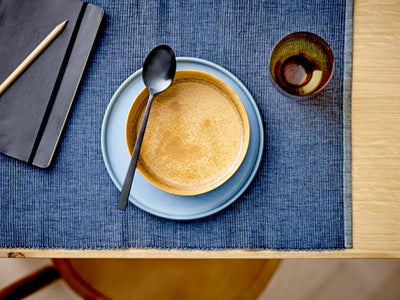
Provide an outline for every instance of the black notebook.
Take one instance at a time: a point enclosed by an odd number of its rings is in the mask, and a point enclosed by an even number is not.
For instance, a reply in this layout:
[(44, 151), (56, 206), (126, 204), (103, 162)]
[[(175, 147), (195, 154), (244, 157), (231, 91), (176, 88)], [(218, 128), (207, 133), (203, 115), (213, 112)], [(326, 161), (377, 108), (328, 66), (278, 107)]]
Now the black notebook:
[(56, 26), (65, 20), (69, 20), (63, 31), (41, 54), (14, 82), (0, 97), (0, 152), (42, 168), (49, 167), (70, 109), (74, 99), (104, 14), (102, 9), (90, 4), (75, 0), (0, 0), (0, 83), (4, 81), (13, 71)]

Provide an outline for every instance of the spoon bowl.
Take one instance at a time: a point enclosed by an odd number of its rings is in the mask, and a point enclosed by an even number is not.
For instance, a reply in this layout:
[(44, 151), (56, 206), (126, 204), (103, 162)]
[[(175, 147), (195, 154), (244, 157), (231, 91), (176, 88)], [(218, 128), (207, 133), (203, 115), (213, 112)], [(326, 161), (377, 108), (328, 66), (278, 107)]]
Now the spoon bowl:
[(153, 49), (147, 56), (143, 65), (143, 70), (142, 77), (145, 85), (150, 92), (154, 95), (159, 93), (167, 89), (172, 82), (176, 71), (176, 61), (175, 56), (172, 50), (169, 46), (165, 45), (160, 45)]

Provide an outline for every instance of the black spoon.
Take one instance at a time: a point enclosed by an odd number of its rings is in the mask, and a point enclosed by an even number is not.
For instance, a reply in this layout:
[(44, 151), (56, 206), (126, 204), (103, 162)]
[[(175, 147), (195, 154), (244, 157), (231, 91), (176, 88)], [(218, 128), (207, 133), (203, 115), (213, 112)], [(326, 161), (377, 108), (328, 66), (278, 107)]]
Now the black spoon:
[(117, 208), (121, 210), (125, 210), (127, 205), (132, 183), (134, 176), (141, 146), (143, 139), (150, 111), (153, 99), (155, 95), (167, 89), (171, 84), (174, 78), (176, 70), (176, 61), (174, 51), (167, 45), (160, 45), (151, 50), (151, 51), (146, 58), (143, 65), (142, 75), (143, 81), (149, 92), (149, 97), (140, 130), (135, 143), (131, 159), (118, 201)]

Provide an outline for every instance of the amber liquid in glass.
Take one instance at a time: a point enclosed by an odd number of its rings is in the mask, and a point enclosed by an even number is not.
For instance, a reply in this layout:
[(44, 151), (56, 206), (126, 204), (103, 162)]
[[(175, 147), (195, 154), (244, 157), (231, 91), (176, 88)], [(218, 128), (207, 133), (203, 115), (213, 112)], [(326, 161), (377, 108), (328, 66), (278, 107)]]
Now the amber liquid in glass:
[(270, 62), (270, 71), (273, 80), (278, 87), (286, 93), (295, 96), (311, 96), (324, 88), (332, 76), (334, 59), (330, 47), (320, 38), (314, 34), (301, 32), (292, 34), (287, 36), (277, 43), (272, 52)]

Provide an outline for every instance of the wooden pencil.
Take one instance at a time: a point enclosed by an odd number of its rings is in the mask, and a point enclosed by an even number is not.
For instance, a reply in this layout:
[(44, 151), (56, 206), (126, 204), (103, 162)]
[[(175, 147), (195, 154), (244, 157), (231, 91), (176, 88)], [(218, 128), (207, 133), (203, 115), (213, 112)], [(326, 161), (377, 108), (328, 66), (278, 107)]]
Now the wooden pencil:
[(54, 28), (46, 38), (27, 56), (24, 60), (7, 78), (0, 86), (0, 95), (10, 86), (27, 67), (38, 57), (55, 38), (61, 33), (68, 21), (69, 20), (65, 20)]

